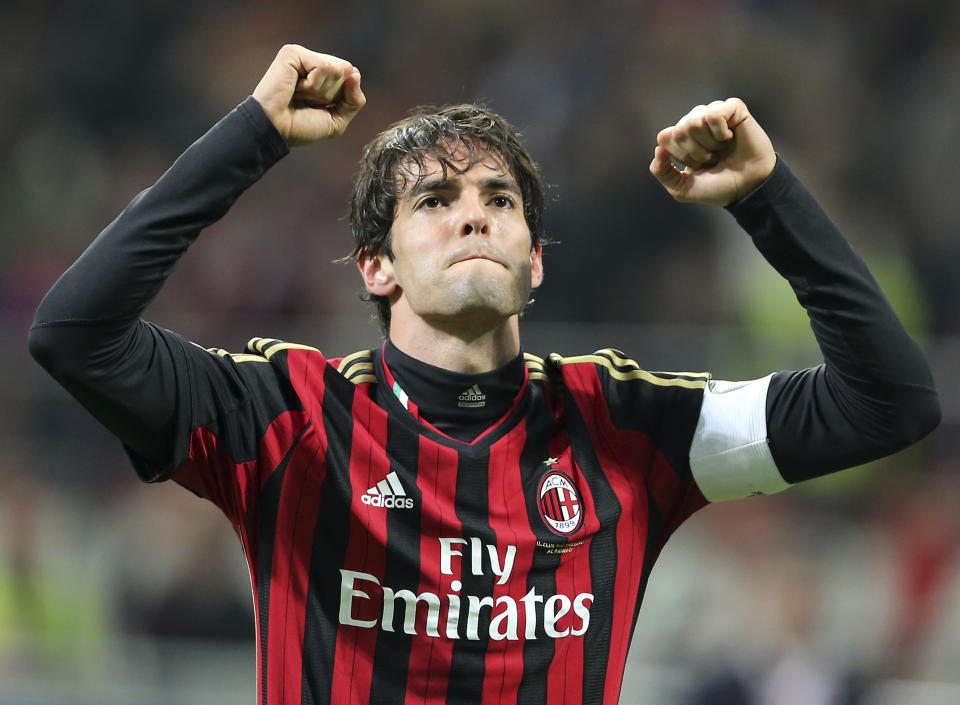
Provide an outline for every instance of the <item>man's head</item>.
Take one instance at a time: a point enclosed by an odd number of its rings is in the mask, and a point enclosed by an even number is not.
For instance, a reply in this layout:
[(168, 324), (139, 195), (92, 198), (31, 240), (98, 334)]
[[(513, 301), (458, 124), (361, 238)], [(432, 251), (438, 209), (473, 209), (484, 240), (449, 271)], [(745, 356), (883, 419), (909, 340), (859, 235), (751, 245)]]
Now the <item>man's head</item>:
[[(542, 185), (538, 169), (521, 143), (517, 133), (502, 117), (478, 105), (458, 105), (435, 110), (422, 108), (378, 135), (365, 149), (355, 187), (351, 210), (351, 224), (355, 245), (351, 258), (362, 261), (377, 258), (392, 269), (396, 257), (393, 241), (395, 222), (407, 228), (434, 227), (438, 220), (419, 221), (423, 198), (430, 198), (423, 211), (447, 209), (453, 198), (482, 197), (480, 208), (496, 219), (491, 225), (490, 231), (501, 232), (505, 223), (512, 232), (519, 223), (526, 229), (528, 250), (536, 254), (538, 267), (541, 239)], [(489, 229), (471, 231), (472, 226), (461, 223), (459, 233), (467, 249), (489, 248), (492, 260), (509, 259), (510, 254), (497, 250), (496, 238), (484, 238)], [(368, 297), (376, 302), (382, 328), (388, 333), (391, 320), (390, 297), (371, 292)]]

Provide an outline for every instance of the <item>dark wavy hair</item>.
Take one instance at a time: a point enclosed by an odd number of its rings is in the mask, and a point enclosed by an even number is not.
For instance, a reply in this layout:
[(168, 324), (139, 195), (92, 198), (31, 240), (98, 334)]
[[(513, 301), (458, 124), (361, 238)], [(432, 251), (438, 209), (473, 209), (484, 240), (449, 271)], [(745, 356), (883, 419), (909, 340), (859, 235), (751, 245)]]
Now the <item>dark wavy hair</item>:
[[(391, 125), (365, 147), (351, 202), (350, 222), (355, 248), (343, 261), (355, 261), (363, 253), (374, 256), (385, 253), (392, 261), (391, 230), (396, 213), (397, 197), (407, 189), (416, 187), (425, 176), (425, 160), (430, 157), (440, 163), (444, 179), (450, 171), (460, 175), (489, 156), (502, 163), (517, 182), (522, 194), (524, 217), (531, 233), (531, 248), (544, 243), (542, 232), (543, 186), (539, 170), (521, 142), (519, 133), (501, 116), (479, 104), (462, 104), (443, 107), (421, 106), (404, 119)], [(390, 306), (387, 298), (364, 292), (362, 299), (375, 303), (382, 331), (387, 336), (390, 323)], [(462, 156), (461, 149), (466, 149), (466, 160), (454, 160), (454, 156)]]

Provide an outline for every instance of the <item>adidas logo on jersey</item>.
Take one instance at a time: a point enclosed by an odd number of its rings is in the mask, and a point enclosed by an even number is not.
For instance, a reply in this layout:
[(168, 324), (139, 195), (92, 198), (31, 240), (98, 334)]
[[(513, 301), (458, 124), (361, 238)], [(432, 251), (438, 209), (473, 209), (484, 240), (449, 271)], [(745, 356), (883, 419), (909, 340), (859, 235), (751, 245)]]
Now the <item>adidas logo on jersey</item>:
[(460, 394), (458, 398), (458, 406), (462, 408), (477, 408), (485, 406), (486, 400), (486, 396), (475, 383), (473, 386)]
[(369, 489), (361, 497), (361, 501), (365, 504), (375, 507), (406, 509), (412, 508), (414, 504), (413, 498), (408, 497), (395, 471), (391, 471), (385, 478)]

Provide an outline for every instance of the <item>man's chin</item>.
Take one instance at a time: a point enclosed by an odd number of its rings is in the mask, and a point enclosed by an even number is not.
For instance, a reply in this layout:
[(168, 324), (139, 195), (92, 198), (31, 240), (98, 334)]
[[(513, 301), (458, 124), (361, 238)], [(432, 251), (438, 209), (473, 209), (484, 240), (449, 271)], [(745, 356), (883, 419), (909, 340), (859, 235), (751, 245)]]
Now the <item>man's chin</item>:
[[(469, 278), (459, 280), (450, 287), (448, 301), (451, 305), (451, 311), (464, 315), (488, 313), (495, 316), (508, 317), (521, 309), (529, 293), (520, 291), (510, 285), (514, 283), (486, 277), (481, 279)], [(493, 262), (492, 266), (500, 267)]]
[(511, 292), (503, 288), (482, 287), (478, 288), (471, 287), (464, 289), (456, 287), (449, 290), (449, 296), (432, 312), (421, 317), (440, 327), (445, 327), (488, 329), (501, 324), (522, 310), (527, 300), (527, 296), (518, 296), (519, 292)]

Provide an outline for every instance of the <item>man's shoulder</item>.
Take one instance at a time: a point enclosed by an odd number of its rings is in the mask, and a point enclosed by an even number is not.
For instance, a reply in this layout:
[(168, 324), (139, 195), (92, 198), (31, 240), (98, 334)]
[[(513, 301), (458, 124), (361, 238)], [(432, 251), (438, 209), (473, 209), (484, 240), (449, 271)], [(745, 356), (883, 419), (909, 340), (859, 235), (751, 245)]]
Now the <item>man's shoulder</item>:
[(586, 355), (564, 356), (553, 352), (547, 356), (545, 364), (550, 380), (559, 379), (569, 398), (574, 401), (589, 424), (601, 431), (635, 431), (643, 433), (661, 450), (684, 457), (699, 415), (706, 386), (712, 375), (707, 372), (649, 371), (620, 350), (605, 348)]
[(577, 370), (587, 368), (596, 372), (596, 378), (601, 382), (635, 382), (656, 387), (672, 387), (702, 390), (712, 375), (708, 372), (687, 372), (653, 371), (642, 368), (637, 362), (618, 349), (604, 348), (589, 354), (567, 356), (551, 352), (541, 364), (547, 376), (554, 370), (565, 379), (578, 374)]
[(269, 337), (254, 337), (247, 342), (242, 352), (234, 353), (218, 348), (206, 348), (207, 352), (230, 361), (243, 369), (254, 370), (258, 367), (256, 363), (267, 363), (285, 377), (290, 377), (292, 372), (308, 366), (315, 367), (329, 368), (340, 376), (356, 385), (377, 383), (374, 362), (375, 350), (365, 349), (339, 357), (327, 357), (319, 348), (306, 344), (286, 341)]
[(375, 349), (363, 349), (341, 357), (332, 358), (327, 361), (342, 377), (356, 385), (367, 384), (377, 384), (379, 380), (376, 374), (375, 359)]

